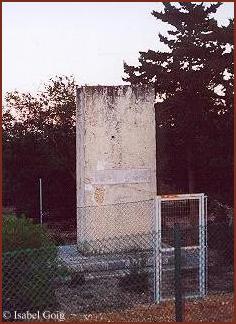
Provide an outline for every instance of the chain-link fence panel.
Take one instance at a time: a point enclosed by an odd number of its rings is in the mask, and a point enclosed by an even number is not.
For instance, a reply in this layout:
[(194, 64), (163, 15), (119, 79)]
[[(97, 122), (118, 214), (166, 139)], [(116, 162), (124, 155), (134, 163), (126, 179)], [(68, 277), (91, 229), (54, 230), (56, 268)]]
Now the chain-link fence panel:
[(114, 251), (122, 251), (125, 249), (149, 249), (152, 243), (150, 234), (154, 229), (155, 206), (155, 202), (152, 198), (151, 200), (115, 204), (111, 205), (89, 206), (78, 208), (77, 221), (78, 219), (78, 243), (82, 251), (86, 253), (93, 252), (93, 253), (97, 252), (102, 253)]
[(17, 311), (38, 310), (54, 308), (58, 306), (55, 291), (54, 281), (57, 270), (57, 251), (55, 246), (45, 248), (18, 250), (11, 252), (4, 253), (2, 262), (3, 268), (3, 284), (2, 288), (3, 294), (3, 309), (10, 311)]
[[(140, 202), (135, 206), (122, 206), (123, 212), (123, 219), (135, 211), (138, 220), (143, 216), (147, 225), (139, 232), (139, 225), (130, 232), (131, 227), (127, 226), (127, 233), (119, 227), (119, 231), (106, 233), (105, 228), (96, 232), (96, 228), (92, 227), (88, 238), (92, 238), (91, 243), (87, 240), (87, 249), (81, 249), (81, 245), (77, 241), (74, 229), (60, 231), (52, 226), (50, 230), (54, 243), (50, 246), (34, 249), (24, 249), (3, 253), (3, 310), (11, 311), (34, 311), (46, 309), (63, 312), (66, 319), (70, 320), (139, 321), (175, 321), (175, 309), (174, 305), (175, 287), (175, 268), (173, 228), (162, 228), (163, 245), (157, 246), (159, 234), (153, 227), (155, 208), (146, 202)], [(196, 242), (196, 233), (200, 234), (204, 229), (207, 239), (207, 254), (204, 278), (206, 282), (206, 295), (201, 297), (199, 281), (202, 274), (199, 266), (202, 256), (197, 245), (191, 247), (182, 240), (181, 255), (181, 271), (180, 275), (182, 286), (183, 306), (183, 316), (185, 321), (232, 321), (233, 315), (233, 234), (232, 227), (227, 224), (208, 223), (207, 227), (201, 228), (196, 226), (188, 228), (188, 233)], [(107, 215), (112, 211), (116, 211), (117, 206), (103, 209)], [(115, 219), (110, 216), (106, 216), (108, 222)], [(182, 238), (186, 235), (185, 228), (181, 233)], [(151, 217), (148, 223), (146, 212)], [(159, 303), (158, 294), (163, 297)], [(137, 206), (141, 206), (139, 213)], [(96, 215), (97, 219), (102, 216)]]

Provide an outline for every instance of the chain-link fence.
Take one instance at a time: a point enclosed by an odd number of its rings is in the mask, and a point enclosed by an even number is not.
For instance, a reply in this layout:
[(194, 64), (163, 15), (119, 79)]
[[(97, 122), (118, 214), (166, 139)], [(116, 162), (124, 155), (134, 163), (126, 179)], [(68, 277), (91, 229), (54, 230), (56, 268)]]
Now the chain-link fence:
[[(92, 320), (117, 321), (121, 320), (130, 321), (175, 321), (175, 271), (176, 267), (174, 234), (172, 224), (168, 230), (161, 229), (163, 237), (167, 240), (168, 246), (158, 247), (157, 243), (159, 234), (154, 227), (154, 219), (155, 205), (150, 201), (136, 203), (105, 206), (99, 210), (104, 212), (104, 216), (99, 215), (92, 206), (87, 214), (87, 225), (83, 227), (82, 244), (74, 234), (74, 230), (66, 236), (52, 228), (50, 230), (54, 242), (50, 246), (33, 249), (21, 249), (3, 253), (3, 310), (13, 314), (14, 311), (23, 312), (27, 310), (31, 312), (47, 310), (62, 312), (67, 320)], [(199, 266), (202, 256), (197, 245), (186, 249), (184, 245), (185, 230), (180, 231), (182, 238), (181, 258), (180, 263), (181, 294), (183, 299), (183, 317), (185, 321), (232, 321), (233, 317), (233, 236), (232, 227), (227, 224), (210, 223), (203, 229), (207, 231), (207, 254), (204, 278), (206, 285), (206, 292), (201, 296), (199, 281), (202, 275)], [(189, 230), (189, 235), (195, 238), (203, 230), (194, 224)], [(107, 225), (110, 221), (116, 229), (112, 231), (106, 231)], [(92, 216), (97, 226), (92, 227)], [(163, 297), (158, 301), (158, 293)], [(86, 227), (90, 229), (89, 233), (85, 232)], [(131, 225), (136, 215), (136, 222)], [(98, 221), (103, 217), (101, 225)]]
[(78, 230), (78, 242), (80, 245), (80, 249), (85, 252), (102, 253), (138, 249), (149, 249), (152, 244), (152, 232), (154, 231), (155, 213), (155, 202), (152, 198), (151, 200), (106, 205), (94, 206), (90, 206), (79, 208), (77, 212)]

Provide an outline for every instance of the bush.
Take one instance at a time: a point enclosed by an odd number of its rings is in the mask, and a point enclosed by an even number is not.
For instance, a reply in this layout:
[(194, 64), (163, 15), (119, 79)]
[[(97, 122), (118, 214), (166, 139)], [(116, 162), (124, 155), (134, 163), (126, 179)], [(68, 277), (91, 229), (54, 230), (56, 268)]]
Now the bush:
[(11, 311), (17, 310), (20, 311), (33, 311), (47, 309), (56, 307), (56, 299), (53, 284), (53, 280), (57, 266), (56, 257), (57, 251), (56, 247), (50, 239), (45, 228), (33, 223), (32, 221), (24, 217), (18, 218), (15, 215), (3, 216), (3, 305), (3, 309)]
[(119, 279), (119, 285), (122, 289), (133, 292), (140, 293), (147, 292), (149, 289), (149, 277), (148, 273), (146, 269), (147, 265), (147, 257), (145, 253), (144, 252), (134, 251), (134, 255), (130, 256), (130, 269), (128, 273), (123, 277)]
[(149, 289), (149, 280), (148, 273), (143, 271), (133, 270), (131, 270), (129, 274), (127, 274), (119, 280), (119, 286), (122, 288), (127, 291), (139, 293), (147, 292)]
[(52, 242), (47, 231), (45, 227), (43, 227), (39, 224), (34, 224), (31, 219), (24, 217), (26, 216), (17, 217), (13, 214), (9, 215), (4, 215), (3, 218), (2, 230), (3, 248), (3, 252), (14, 251), (18, 249), (35, 248), (39, 248), (43, 246), (48, 246), (52, 245)]
[(216, 250), (219, 256), (219, 258), (218, 262), (225, 266), (234, 264), (233, 263), (234, 249), (234, 237), (233, 224), (229, 225), (228, 223), (217, 224), (211, 223), (213, 224), (208, 224), (208, 248), (211, 249)]

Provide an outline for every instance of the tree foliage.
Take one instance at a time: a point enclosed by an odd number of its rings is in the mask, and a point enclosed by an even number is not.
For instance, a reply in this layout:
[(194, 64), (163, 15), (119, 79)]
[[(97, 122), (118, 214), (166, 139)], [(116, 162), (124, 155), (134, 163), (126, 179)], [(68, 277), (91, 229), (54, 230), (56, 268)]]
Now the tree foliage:
[[(156, 112), (158, 149), (163, 155), (157, 154), (162, 171), (166, 173), (166, 180), (164, 174), (158, 174), (164, 181), (177, 182), (177, 190), (191, 191), (206, 190), (213, 194), (220, 190), (214, 187), (214, 179), (207, 176), (213, 171), (212, 177), (219, 177), (218, 172), (225, 166), (227, 170), (227, 185), (233, 186), (229, 179), (232, 174), (232, 141), (233, 109), (233, 20), (230, 20), (228, 26), (219, 26), (213, 15), (222, 3), (211, 4), (201, 3), (188, 3), (180, 2), (175, 4), (163, 2), (164, 10), (159, 12), (153, 10), (152, 14), (157, 20), (167, 23), (169, 27), (167, 35), (159, 34), (159, 42), (166, 45), (166, 51), (154, 51), (140, 52), (139, 66), (131, 66), (124, 64), (125, 80), (133, 84), (153, 84), (156, 92)], [(188, 188), (178, 178), (181, 173), (182, 179), (188, 177)], [(164, 164), (159, 160), (163, 157)], [(203, 178), (207, 178), (208, 185)]]
[[(49, 80), (43, 87), (41, 91), (33, 95), (29, 93), (21, 93), (17, 91), (6, 93), (3, 111), (3, 198), (5, 205), (11, 205), (33, 217), (38, 217), (39, 194), (38, 185), (39, 178), (42, 178), (43, 183), (44, 205), (45, 209), (57, 210), (61, 209), (70, 213), (75, 212), (75, 160), (76, 156), (75, 149), (75, 82), (73, 77), (68, 77), (60, 76)], [(66, 217), (75, 217), (75, 214)]]

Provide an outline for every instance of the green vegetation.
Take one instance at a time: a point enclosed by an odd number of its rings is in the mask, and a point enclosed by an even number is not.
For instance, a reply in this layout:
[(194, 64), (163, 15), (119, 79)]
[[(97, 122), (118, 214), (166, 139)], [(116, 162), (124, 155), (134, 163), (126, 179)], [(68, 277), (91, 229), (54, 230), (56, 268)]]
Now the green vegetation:
[(144, 84), (152, 84), (157, 95), (156, 111), (157, 132), (157, 176), (159, 187), (159, 194), (189, 192), (203, 192), (221, 201), (232, 205), (233, 199), (233, 82), (234, 78), (233, 47), (233, 31), (234, 21), (230, 19), (227, 26), (219, 26), (213, 15), (223, 3), (165, 2), (163, 11), (153, 11), (152, 15), (157, 19), (157, 23), (166, 24), (169, 30), (165, 35), (159, 34), (157, 40), (165, 50), (159, 51), (149, 50), (145, 52), (140, 50), (139, 63), (136, 67), (124, 64), (125, 80), (135, 85)]
[(147, 291), (148, 291), (149, 287), (149, 276), (147, 266), (148, 261), (148, 257), (144, 250), (141, 252), (138, 250), (133, 249), (133, 253), (129, 256), (130, 266), (128, 273), (123, 277), (122, 276), (119, 280), (119, 285), (122, 289), (133, 292), (140, 293)]
[(5, 95), (3, 107), (3, 206), (8, 207), (13, 207), (18, 215), (22, 213), (28, 215), (32, 218), (39, 218), (39, 178), (42, 178), (43, 190), (43, 199), (44, 215), (44, 222), (52, 222), (72, 219), (75, 225), (76, 216), (76, 199), (75, 162), (76, 157), (75, 146), (75, 135), (76, 131), (75, 126), (76, 111), (75, 94), (75, 83), (73, 77), (56, 77), (47, 82), (38, 93), (34, 94), (27, 93), (23, 93), (16, 91), (10, 92)]
[(4, 215), (3, 218), (2, 234), (3, 244), (3, 252), (14, 251), (20, 249), (33, 249), (52, 246), (52, 242), (46, 229), (39, 224), (34, 224), (32, 219), (26, 218), (25, 216), (17, 217), (13, 214), (9, 215)]
[(3, 280), (3, 308), (6, 310), (17, 310), (21, 311), (26, 310), (33, 311), (57, 306), (56, 302), (53, 279), (57, 268), (56, 256), (57, 252), (56, 246), (51, 241), (45, 229), (39, 225), (35, 224), (30, 220), (25, 217), (18, 218), (14, 215), (11, 215), (3, 217)]

